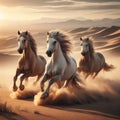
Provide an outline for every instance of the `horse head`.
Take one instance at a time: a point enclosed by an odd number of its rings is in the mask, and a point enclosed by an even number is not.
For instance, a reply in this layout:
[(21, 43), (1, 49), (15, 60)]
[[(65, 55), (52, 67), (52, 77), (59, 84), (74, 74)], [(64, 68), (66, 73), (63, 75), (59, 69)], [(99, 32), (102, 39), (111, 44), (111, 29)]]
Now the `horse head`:
[(22, 54), (24, 49), (25, 49), (26, 45), (26, 42), (28, 38), (28, 32), (26, 31), (27, 32), (22, 32), (18, 31), (18, 36), (19, 34), (18, 41), (18, 51), (21, 55)]
[(46, 53), (48, 57), (51, 57), (52, 55), (58, 47), (58, 44), (57, 37), (59, 33), (60, 32), (47, 32), (47, 49)]
[(90, 51), (90, 47), (89, 38), (84, 38), (86, 39), (80, 38), (81, 44), (81, 53), (83, 56), (87, 55)]

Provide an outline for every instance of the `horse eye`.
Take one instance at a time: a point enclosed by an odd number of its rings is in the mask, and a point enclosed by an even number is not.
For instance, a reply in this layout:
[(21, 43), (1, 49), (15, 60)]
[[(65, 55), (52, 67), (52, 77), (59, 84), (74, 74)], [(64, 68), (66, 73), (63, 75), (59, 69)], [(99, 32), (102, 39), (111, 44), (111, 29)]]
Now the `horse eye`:
[(48, 39), (46, 42), (48, 43)]
[(24, 38), (23, 42), (27, 41), (25, 40)]
[(54, 41), (54, 44), (56, 44), (56, 41)]

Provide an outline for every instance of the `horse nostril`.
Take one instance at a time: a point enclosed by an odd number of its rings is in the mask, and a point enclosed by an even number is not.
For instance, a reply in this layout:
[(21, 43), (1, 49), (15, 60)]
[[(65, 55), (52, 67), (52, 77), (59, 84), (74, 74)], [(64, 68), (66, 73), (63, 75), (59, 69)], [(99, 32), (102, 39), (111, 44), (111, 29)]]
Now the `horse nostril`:
[(46, 55), (48, 52), (49, 51), (46, 51)]
[(19, 48), (17, 51), (21, 54), (23, 51), (23, 50)]
[(46, 51), (46, 54), (49, 56), (47, 57), (51, 57), (52, 53), (50, 50), (48, 51)]
[(83, 52), (80, 53), (84, 56), (85, 56), (85, 53)]
[(49, 51), (46, 51), (46, 54), (49, 54)]

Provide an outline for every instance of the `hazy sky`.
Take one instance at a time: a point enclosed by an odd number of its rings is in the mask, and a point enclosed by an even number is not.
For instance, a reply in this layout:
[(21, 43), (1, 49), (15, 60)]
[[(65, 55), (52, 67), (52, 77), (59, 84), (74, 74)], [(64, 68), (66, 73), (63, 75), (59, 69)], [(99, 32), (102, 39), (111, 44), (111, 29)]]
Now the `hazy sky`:
[(73, 18), (71, 19), (77, 18), (82, 20), (83, 19), (93, 19), (112, 18), (120, 18), (120, 0), (0, 0), (0, 20), (5, 20), (3, 19), (10, 20), (32, 20), (39, 19), (47, 17), (48, 18), (58, 18), (56, 19)]

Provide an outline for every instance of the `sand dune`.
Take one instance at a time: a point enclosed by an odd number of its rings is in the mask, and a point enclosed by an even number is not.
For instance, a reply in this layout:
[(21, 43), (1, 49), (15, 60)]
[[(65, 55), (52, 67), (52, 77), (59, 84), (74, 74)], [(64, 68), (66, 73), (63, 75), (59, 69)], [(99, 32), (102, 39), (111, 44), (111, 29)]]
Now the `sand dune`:
[(115, 34), (109, 35), (108, 35), (103, 38), (105, 39), (111, 39), (115, 38), (120, 37), (120, 33)]
[[(106, 43), (106, 41), (111, 40), (118, 39), (119, 41), (120, 37), (120, 27), (116, 26), (111, 26), (113, 27), (98, 27), (82, 28), (77, 28), (70, 31), (70, 34), (74, 37), (73, 42), (78, 44), (79, 40), (79, 37), (85, 36), (88, 37), (92, 37), (94, 40), (96, 47), (101, 47), (107, 44), (108, 47), (110, 45)], [(1, 41), (0, 44), (0, 52), (2, 53), (13, 54), (17, 54), (17, 33), (15, 38), (15, 36), (6, 37), (0, 40)], [(47, 31), (37, 32), (32, 33), (32, 34), (36, 41), (38, 46), (38, 53), (44, 54), (43, 50), (46, 48), (46, 35)]]
[[(76, 46), (79, 42), (78, 43), (79, 38), (83, 36), (84, 37), (91, 37), (94, 41), (96, 51), (97, 50), (102, 50), (102, 52), (108, 52), (108, 51), (115, 54), (119, 54), (120, 47), (119, 42), (120, 44), (119, 38), (120, 40), (120, 27), (116, 26), (111, 26), (113, 27), (94, 27), (86, 29), (87, 28), (83, 29), (81, 27), (82, 31), (79, 31), (79, 28), (76, 29), (71, 32), (74, 38), (74, 43)], [(111, 45), (110, 43), (109, 41), (111, 41)], [(75, 33), (73, 32), (76, 31)]]
[(95, 35), (101, 37), (108, 35), (117, 31), (120, 29), (120, 27), (115, 26), (111, 26), (113, 27), (107, 28), (105, 30), (98, 34)]
[(89, 28), (77, 28), (69, 32), (72, 33), (76, 33), (84, 31), (85, 31)]

